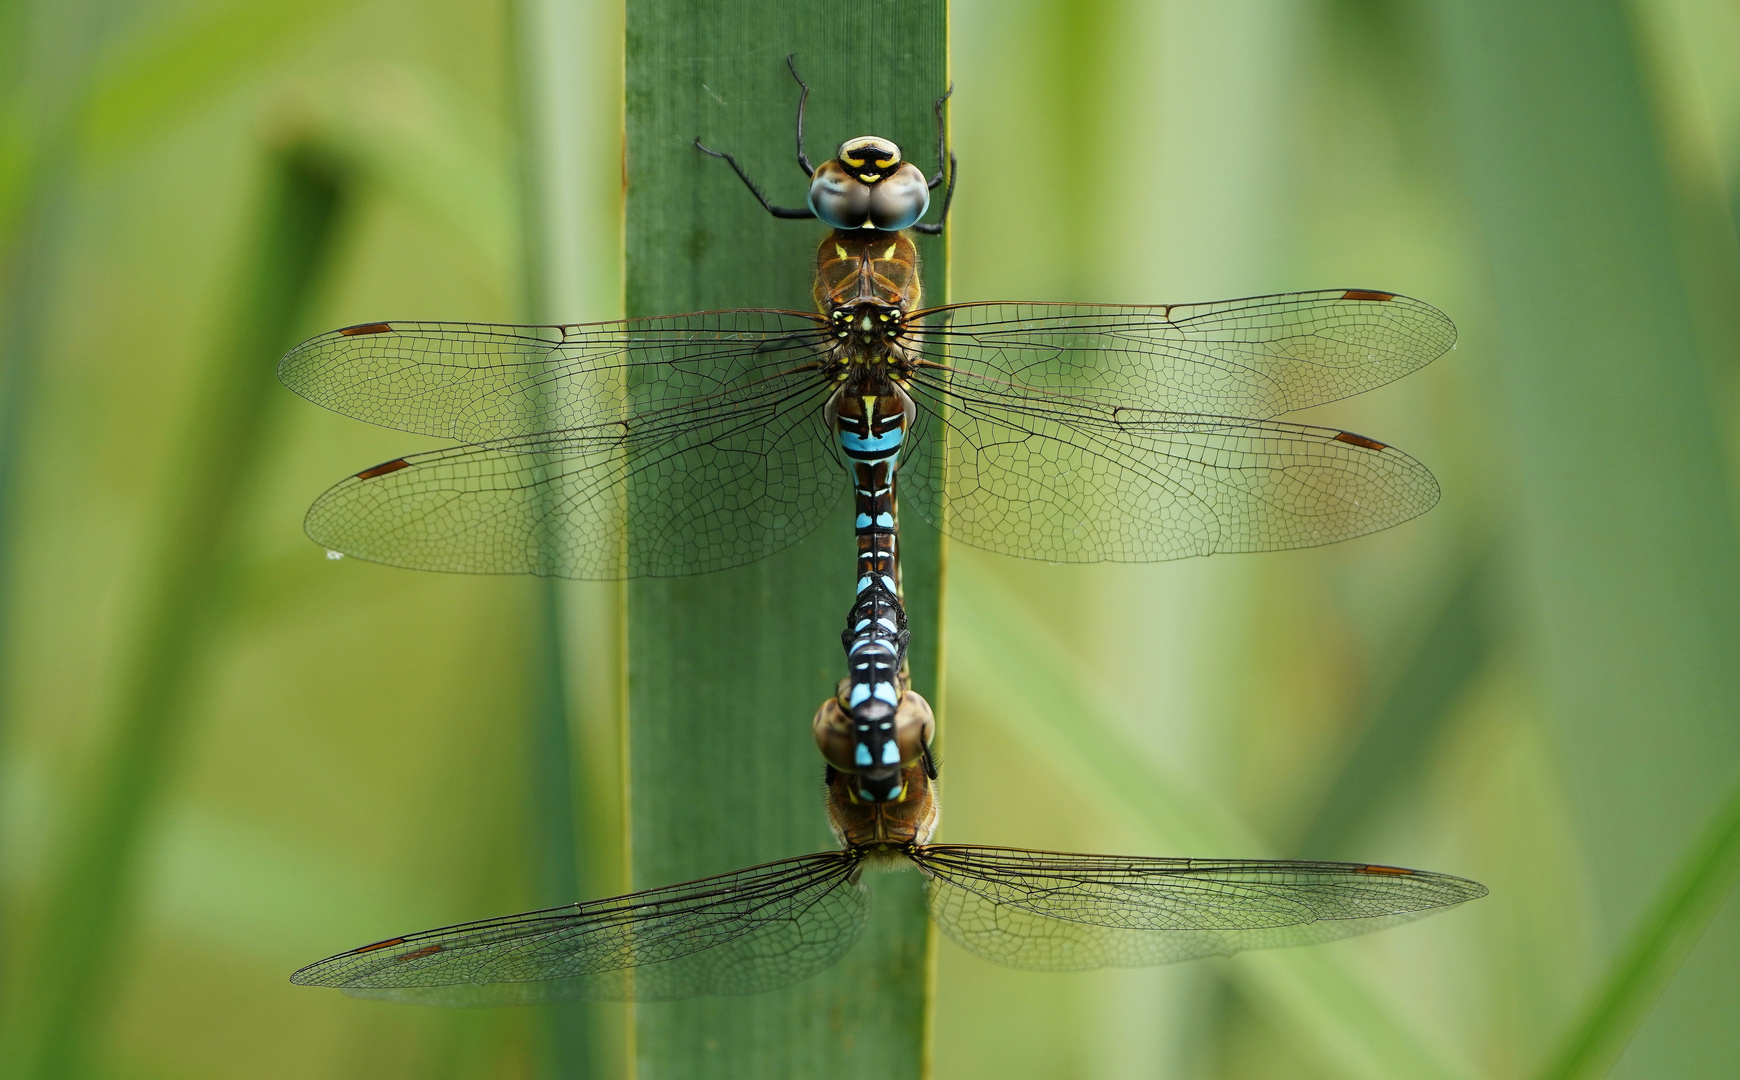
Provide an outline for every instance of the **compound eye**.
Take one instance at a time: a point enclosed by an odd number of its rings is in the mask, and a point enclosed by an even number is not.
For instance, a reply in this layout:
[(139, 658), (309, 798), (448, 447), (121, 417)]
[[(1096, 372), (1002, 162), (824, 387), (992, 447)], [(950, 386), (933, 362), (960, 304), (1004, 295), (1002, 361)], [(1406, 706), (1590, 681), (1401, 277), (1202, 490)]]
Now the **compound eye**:
[(859, 767), (854, 763), (854, 741), (851, 719), (835, 699), (830, 698), (820, 706), (813, 720), (813, 732), (818, 748), (827, 762), (841, 772), (855, 773)]
[(933, 712), (927, 701), (916, 692), (909, 690), (904, 693), (896, 714), (896, 738), (904, 765), (917, 761), (924, 749), (933, 742), (935, 731), (935, 722)]
[(909, 228), (921, 218), (929, 207), (930, 195), (923, 173), (909, 162), (904, 164), (868, 191), (868, 214), (871, 224), (879, 230), (897, 231)]
[(836, 229), (851, 230), (864, 228), (870, 216), (871, 189), (848, 174), (838, 161), (831, 160), (818, 167), (813, 176), (808, 198), (808, 206), (822, 222)]

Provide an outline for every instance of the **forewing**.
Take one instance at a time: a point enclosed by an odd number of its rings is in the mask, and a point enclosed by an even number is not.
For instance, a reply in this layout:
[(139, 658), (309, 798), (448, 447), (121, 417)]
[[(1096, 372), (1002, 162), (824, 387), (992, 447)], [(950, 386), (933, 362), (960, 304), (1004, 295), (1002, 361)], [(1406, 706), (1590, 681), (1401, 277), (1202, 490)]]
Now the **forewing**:
[(379, 425), (472, 443), (487, 442), (624, 421), (631, 387), (636, 409), (667, 409), (687, 403), (700, 410), (714, 397), (810, 359), (826, 332), (817, 316), (771, 310), (734, 310), (566, 326), (532, 326), (402, 321), (365, 324), (321, 334), (293, 348), (279, 363), (279, 378), (289, 389), (326, 408)]
[(488, 1006), (568, 1000), (666, 1000), (697, 996), (756, 994), (806, 979), (836, 962), (861, 932), (867, 913), (867, 892), (851, 878), (855, 860), (846, 852), (831, 852), (785, 860), (738, 872), (629, 895), (407, 935), (334, 956), (298, 970), (290, 979), (295, 984), (336, 987), (353, 996), (442, 1006)]
[(1136, 858), (940, 845), (921, 849), (913, 858), (930, 876), (930, 906), (933, 917), (947, 935), (975, 955), (1014, 967), (1045, 970), (1069, 970), (1168, 963), (1253, 949), (1317, 943), (1402, 923), (1486, 894), (1485, 886), (1457, 877), (1385, 866), (1291, 861)]
[(1169, 306), (1127, 306), (999, 302), (956, 305), (924, 313), (926, 345), (933, 351), (946, 346), (948, 364), (969, 376), (1083, 397), (1105, 408), (1124, 407), (1267, 418), (1373, 389), (1421, 367), (1454, 346), (1456, 328), (1442, 312), (1420, 301), (1387, 292), (1338, 289)]
[(828, 388), (815, 370), (800, 366), (711, 395), (703, 409), (693, 399), (662, 408), (646, 403), (627, 420), (415, 455), (366, 470), (326, 491), (311, 508), (304, 523), (311, 538), (331, 550), (371, 561), (410, 568), (475, 573), (521, 573), (591, 579), (685, 575), (743, 565), (778, 551), (811, 532), (848, 487), (821, 414)]
[(921, 367), (909, 384), (920, 414), (899, 474), (901, 499), (946, 534), (965, 543), (1008, 554), (1057, 562), (1147, 562), (1218, 553), (1280, 550), (1327, 544), (1384, 529), (1423, 513), (1438, 501), (1438, 485), (1426, 467), (1393, 447), (1345, 431), (1274, 421), (1103, 406), (1093, 401), (971, 379), (950, 371)]

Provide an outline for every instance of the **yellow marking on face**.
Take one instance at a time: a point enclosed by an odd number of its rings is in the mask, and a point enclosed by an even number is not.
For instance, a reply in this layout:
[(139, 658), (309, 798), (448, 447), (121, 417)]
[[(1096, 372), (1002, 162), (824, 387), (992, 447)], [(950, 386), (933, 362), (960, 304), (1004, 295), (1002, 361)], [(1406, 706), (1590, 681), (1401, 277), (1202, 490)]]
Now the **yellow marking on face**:
[(873, 183), (881, 178), (881, 173), (861, 173), (858, 179), (867, 184)]
[(840, 260), (845, 260), (849, 258), (847, 251), (843, 247), (843, 246), (836, 243), (835, 245), (835, 249), (837, 256)]

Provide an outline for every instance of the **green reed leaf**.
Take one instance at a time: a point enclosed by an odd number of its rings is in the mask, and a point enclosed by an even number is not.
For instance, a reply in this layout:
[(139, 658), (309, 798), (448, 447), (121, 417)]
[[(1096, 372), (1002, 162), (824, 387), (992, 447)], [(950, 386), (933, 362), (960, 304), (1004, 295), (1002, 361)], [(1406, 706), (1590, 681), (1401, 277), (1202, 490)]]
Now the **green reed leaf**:
[[(836, 6), (824, 14), (801, 0), (631, 0), (627, 9), (626, 308), (631, 317), (735, 306), (809, 307), (810, 270), (823, 226), (768, 217), (723, 162), (698, 153), (691, 140), (733, 152), (778, 202), (801, 202), (807, 183), (794, 162), (793, 119), (798, 93), (783, 60), (790, 53), (813, 88), (806, 118), (810, 155), (819, 163), (845, 138), (871, 132), (891, 137), (926, 162), (934, 151), (933, 103), (947, 85), (945, 4), (941, 0)], [(846, 670), (838, 636), (852, 597), (854, 551), (849, 496), (809, 539), (756, 565), (697, 578), (637, 581), (628, 584), (629, 805), (633, 884), (657, 885), (831, 846), (821, 807), (821, 769), (807, 721)], [(707, 1077), (919, 1076), (924, 1067), (930, 931), (918, 874), (874, 879), (876, 914), (864, 938), (837, 968), (789, 990), (747, 998), (642, 1006), (635, 1011), (635, 1045), (641, 1075)], [(911, 623), (914, 688), (930, 695), (938, 685), (940, 540), (905, 519), (902, 552)], [(928, 302), (944, 299), (947, 269), (942, 244), (923, 244)]]

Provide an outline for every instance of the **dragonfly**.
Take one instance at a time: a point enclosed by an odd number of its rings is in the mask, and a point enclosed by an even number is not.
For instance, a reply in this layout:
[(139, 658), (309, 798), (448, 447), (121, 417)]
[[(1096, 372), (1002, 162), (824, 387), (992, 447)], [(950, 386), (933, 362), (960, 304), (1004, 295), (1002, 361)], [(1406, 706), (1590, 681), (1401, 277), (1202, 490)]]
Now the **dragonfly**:
[(898, 447), (901, 501), (951, 538), (976, 547), (1051, 562), (1134, 562), (1323, 545), (1389, 527), (1430, 509), (1439, 491), (1428, 469), (1391, 445), (1355, 433), (1276, 418), (1384, 385), (1425, 365), (1455, 344), (1454, 324), (1433, 306), (1386, 290), (1347, 288), (1162, 306), (987, 301), (924, 307), (917, 255), (909, 236), (944, 170), (927, 180), (890, 141), (868, 136), (844, 142), (833, 160), (813, 169), (803, 151), (800, 96), (798, 161), (812, 180), (808, 207), (774, 206), (729, 155), (722, 154), (774, 215), (819, 217), (834, 229), (818, 244), (813, 311), (747, 308), (560, 326), (381, 320), (314, 336), (285, 355), (278, 373), (290, 390), (347, 416), (460, 444), (365, 468), (321, 495), (305, 518), (309, 536), (332, 551), (391, 565), (441, 571), (610, 579), (704, 573), (761, 560), (809, 535), (840, 499), (855, 437), (861, 449)]
[(290, 977), (298, 985), (334, 987), (351, 996), (437, 1006), (496, 1006), (567, 1000), (657, 1000), (755, 994), (802, 982), (833, 965), (849, 950), (868, 920), (872, 872), (914, 870), (926, 876), (930, 916), (943, 934), (977, 957), (1019, 969), (1057, 971), (1164, 964), (1252, 949), (1314, 944), (1401, 924), (1485, 895), (1486, 887), (1465, 878), (1393, 866), (1330, 862), (1116, 856), (931, 843), (938, 809), (930, 771), (913, 764), (897, 802), (857, 800), (842, 773), (827, 769), (829, 816), (842, 847), (661, 888), (388, 938), (309, 964)]
[[(812, 312), (754, 308), (563, 326), (377, 321), (325, 333), (294, 348), (279, 365), (283, 383), (318, 404), (378, 424), (455, 440), (461, 445), (389, 461), (354, 474), (319, 497), (305, 518), (308, 534), (331, 551), (387, 564), (433, 570), (612, 578), (693, 574), (752, 563), (806, 537), (830, 513), (851, 476), (860, 572), (847, 641), (850, 675), (841, 703), (853, 719), (853, 763), (868, 796), (893, 798), (914, 740), (900, 738), (905, 640), (899, 601), (896, 477), (901, 501), (955, 541), (1050, 562), (1144, 561), (1322, 545), (1390, 527), (1436, 503), (1439, 487), (1425, 466), (1388, 444), (1356, 433), (1277, 420), (1280, 415), (1375, 388), (1425, 365), (1454, 345), (1454, 325), (1431, 305), (1383, 290), (1339, 289), (1167, 306), (981, 302), (925, 307), (917, 251), (907, 233), (942, 229), (958, 174), (937, 103), (939, 169), (928, 178), (891, 141), (867, 135), (842, 142), (833, 159), (813, 168), (804, 150), (803, 115), (809, 89), (787, 59), (799, 86), (797, 161), (811, 183), (805, 208), (775, 206), (730, 154), (697, 147), (724, 159), (774, 217), (815, 217), (833, 229), (817, 247)], [(946, 174), (942, 221), (921, 222)]]

